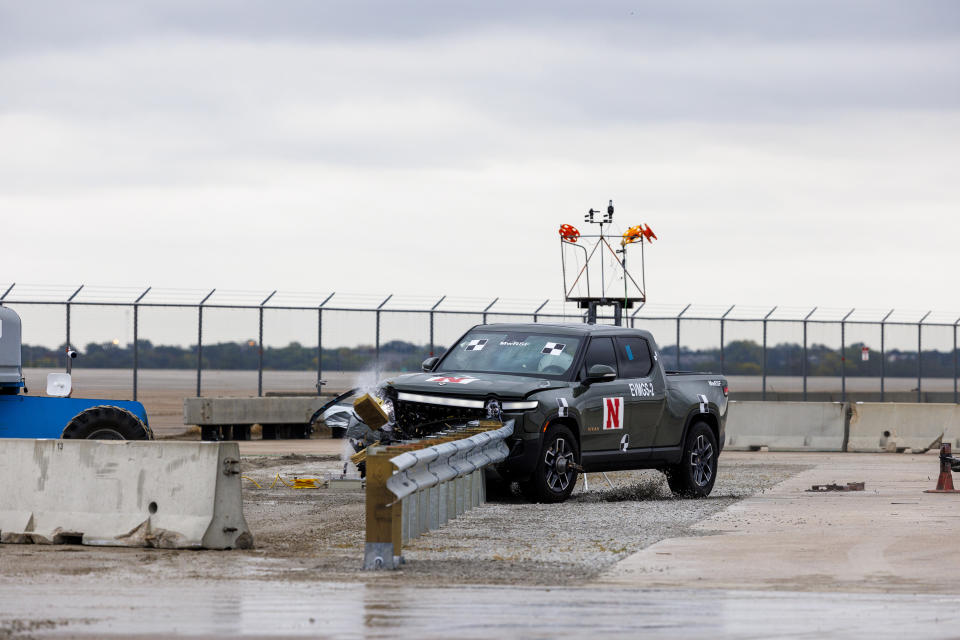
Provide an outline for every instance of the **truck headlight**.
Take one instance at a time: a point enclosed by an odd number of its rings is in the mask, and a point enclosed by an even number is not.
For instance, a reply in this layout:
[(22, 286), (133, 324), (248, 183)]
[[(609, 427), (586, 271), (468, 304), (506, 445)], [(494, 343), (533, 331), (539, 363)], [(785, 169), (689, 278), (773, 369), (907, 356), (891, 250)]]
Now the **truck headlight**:
[(539, 406), (539, 400), (530, 400), (528, 401), (502, 402), (502, 411), (523, 411), (535, 409)]

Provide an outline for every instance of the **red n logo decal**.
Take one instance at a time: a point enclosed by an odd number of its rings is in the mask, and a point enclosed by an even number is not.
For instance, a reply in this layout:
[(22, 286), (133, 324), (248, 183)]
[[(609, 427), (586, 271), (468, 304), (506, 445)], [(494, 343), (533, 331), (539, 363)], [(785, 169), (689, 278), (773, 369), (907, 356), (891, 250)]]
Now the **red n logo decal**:
[(603, 430), (619, 429), (623, 429), (623, 397), (615, 397), (613, 398), (603, 398)]

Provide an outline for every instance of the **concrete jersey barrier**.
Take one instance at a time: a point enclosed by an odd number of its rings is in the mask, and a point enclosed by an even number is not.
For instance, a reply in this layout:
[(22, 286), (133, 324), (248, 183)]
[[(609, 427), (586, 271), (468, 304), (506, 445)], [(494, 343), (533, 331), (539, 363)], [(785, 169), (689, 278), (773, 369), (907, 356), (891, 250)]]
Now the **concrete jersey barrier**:
[(283, 397), (203, 397), (185, 398), (184, 403), (184, 425), (234, 425), (308, 423), (314, 412), (331, 399), (315, 396), (285, 396)]
[(960, 436), (960, 405), (933, 403), (856, 403), (851, 405), (852, 413), (850, 418), (848, 452), (873, 452), (913, 450), (922, 451), (939, 447), (942, 438), (960, 445), (957, 440)]
[(726, 427), (726, 448), (732, 450), (755, 450), (766, 446), (772, 451), (831, 451), (840, 452), (844, 450), (846, 431), (847, 404), (830, 402), (779, 402), (733, 401), (729, 403)]
[(8, 439), (0, 441), (0, 542), (55, 544), (69, 542), (100, 546), (227, 549), (252, 547), (253, 539), (243, 516), (238, 443)]

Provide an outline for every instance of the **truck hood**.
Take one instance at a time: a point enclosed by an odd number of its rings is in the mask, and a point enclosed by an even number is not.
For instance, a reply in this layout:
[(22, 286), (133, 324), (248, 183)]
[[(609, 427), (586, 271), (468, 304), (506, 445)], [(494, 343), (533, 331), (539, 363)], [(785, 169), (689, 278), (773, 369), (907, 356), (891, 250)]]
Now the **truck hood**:
[(394, 388), (398, 391), (422, 394), (455, 396), (460, 397), (485, 397), (494, 395), (500, 398), (512, 398), (521, 399), (535, 392), (565, 387), (570, 385), (565, 381), (515, 375), (484, 373), (466, 373), (445, 372), (441, 373), (419, 373), (402, 375), (386, 380), (385, 384)]

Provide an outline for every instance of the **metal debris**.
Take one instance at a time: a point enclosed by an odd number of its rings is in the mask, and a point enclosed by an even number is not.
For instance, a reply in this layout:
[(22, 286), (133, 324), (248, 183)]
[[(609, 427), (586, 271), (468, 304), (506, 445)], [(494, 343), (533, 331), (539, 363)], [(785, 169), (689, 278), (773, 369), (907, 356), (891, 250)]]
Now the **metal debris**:
[(850, 482), (845, 485), (831, 484), (814, 485), (806, 492), (838, 492), (861, 491), (865, 491), (865, 482)]

